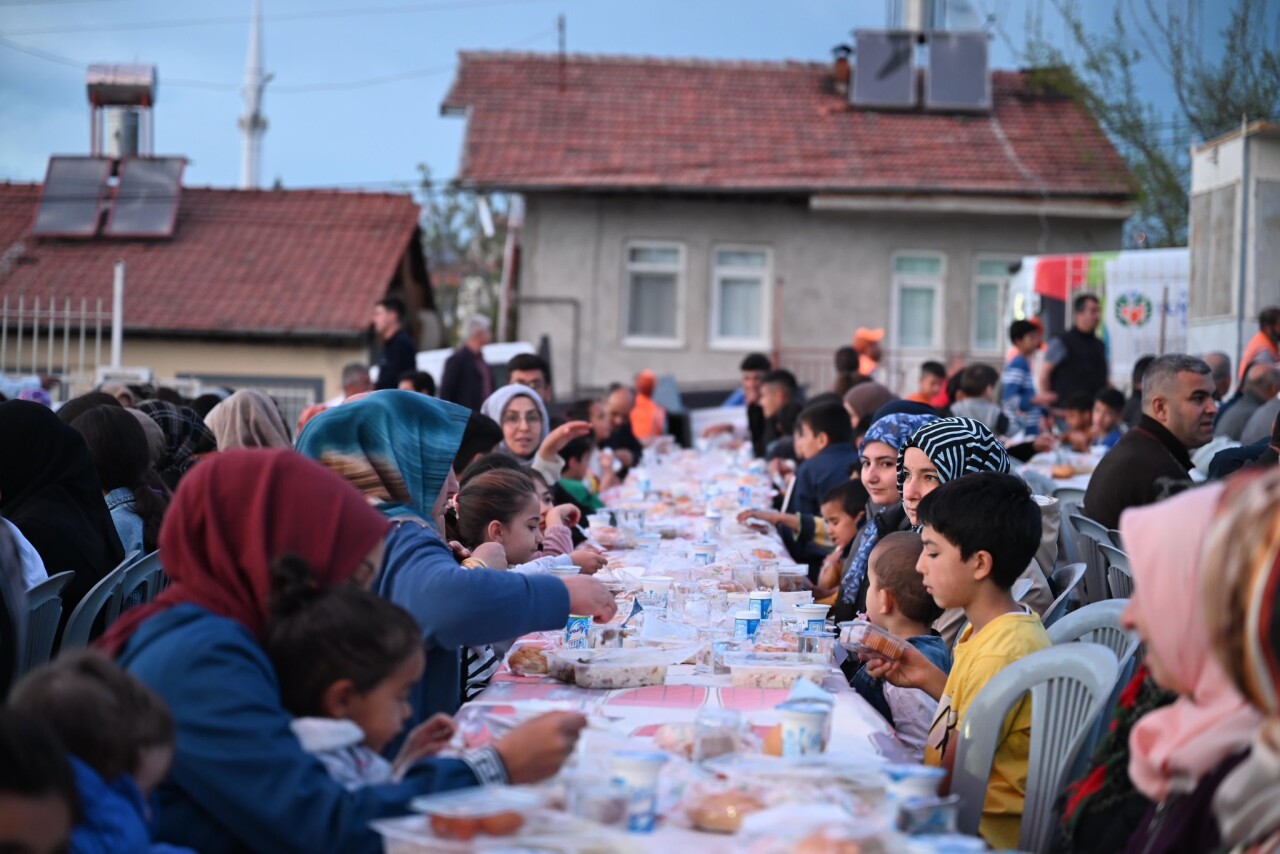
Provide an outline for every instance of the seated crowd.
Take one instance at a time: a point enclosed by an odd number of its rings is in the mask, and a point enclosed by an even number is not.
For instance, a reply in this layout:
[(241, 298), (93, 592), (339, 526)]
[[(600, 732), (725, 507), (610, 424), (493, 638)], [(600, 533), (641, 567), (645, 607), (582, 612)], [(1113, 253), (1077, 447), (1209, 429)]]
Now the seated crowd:
[[(454, 713), (485, 689), (514, 638), (564, 627), (571, 613), (607, 623), (618, 610), (613, 595), (593, 575), (607, 563), (581, 527), (669, 430), (673, 416), (655, 399), (660, 381), (648, 370), (592, 399), (556, 407), (548, 364), (536, 355), (516, 356), (498, 388), (481, 354), (489, 326), (476, 321), (446, 371), (438, 399), (431, 376), (405, 370), (372, 385), (362, 364), (343, 369), (343, 396), (307, 409), (292, 427), (270, 395), (249, 389), (187, 401), (149, 388), (108, 386), (53, 408), (27, 399), (1, 402), (0, 583), (27, 591), (57, 572), (76, 573), (62, 591), (64, 624), (78, 602), (127, 557), (159, 551), (168, 586), (153, 602), (129, 608), (85, 649), (67, 649), (14, 684), (0, 713), (0, 851), (377, 851), (370, 820), (403, 813), (416, 795), (491, 783), (533, 783), (557, 774), (587, 722), (579, 713), (551, 712), (519, 725), (487, 747), (441, 755), (455, 735)], [(1238, 391), (1218, 413), (1232, 371), (1180, 353), (1146, 360), (1129, 397), (1098, 379), (1088, 324), (1098, 302), (1080, 298), (1074, 337), (1043, 348), (1038, 324), (1014, 321), (1006, 366), (922, 364), (917, 388), (901, 399), (878, 380), (882, 332), (863, 328), (837, 355), (833, 390), (808, 390), (761, 353), (741, 361), (741, 388), (725, 405), (745, 408), (744, 431), (719, 423), (699, 438), (762, 460), (779, 489), (774, 506), (743, 509), (738, 522), (774, 529), (838, 622), (859, 616), (908, 642), (901, 660), (844, 660), (847, 682), (887, 722), (917, 761), (951, 771), (970, 706), (997, 672), (1052, 643), (1041, 618), (1050, 610), (1063, 509), (1016, 472), (1037, 454), (1094, 453), (1099, 459), (1079, 510), (1123, 538), (1136, 585), (1123, 624), (1141, 638), (1147, 658), (1108, 715), (1113, 722), (1082, 775), (1060, 798), (1055, 851), (1275, 851), (1280, 844), (1280, 624), (1276, 618), (1280, 545), (1280, 418), (1258, 446), (1237, 445), (1280, 388), (1266, 355), (1241, 370)], [(1023, 697), (1002, 724), (978, 831), (994, 848), (1017, 848), (1031, 757), (1032, 700)], [(391, 355), (404, 347), (395, 304), (379, 304), (376, 327)], [(1208, 445), (1218, 456), (1196, 461), (1192, 453)], [(1230, 438), (1214, 446), (1215, 418)]]

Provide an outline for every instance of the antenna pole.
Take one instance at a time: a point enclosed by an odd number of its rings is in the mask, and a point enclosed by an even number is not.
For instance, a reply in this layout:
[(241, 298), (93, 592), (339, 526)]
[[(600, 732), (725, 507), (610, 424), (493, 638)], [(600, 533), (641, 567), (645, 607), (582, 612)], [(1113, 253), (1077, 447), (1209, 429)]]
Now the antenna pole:
[(562, 93), (566, 87), (566, 17), (563, 13), (558, 16), (557, 22), (558, 38), (559, 64), (559, 88)]

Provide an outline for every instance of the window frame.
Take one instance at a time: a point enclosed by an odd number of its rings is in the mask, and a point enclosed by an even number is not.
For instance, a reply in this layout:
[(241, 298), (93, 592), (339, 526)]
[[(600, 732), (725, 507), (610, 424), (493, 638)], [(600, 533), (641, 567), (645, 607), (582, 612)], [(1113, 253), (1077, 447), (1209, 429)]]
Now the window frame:
[[(685, 322), (685, 311), (687, 268), (687, 254), (686, 245), (679, 241), (655, 239), (632, 239), (625, 241), (623, 255), (623, 285), (619, 305), (620, 343), (626, 347), (640, 349), (682, 349), (686, 345)], [(629, 312), (633, 273), (645, 273), (674, 274), (676, 281), (675, 320), (675, 336), (671, 338), (642, 335), (632, 335), (629, 331)], [(664, 264), (631, 261), (632, 250), (638, 248), (666, 250), (674, 249), (678, 254), (678, 261), (674, 267)]]
[[(896, 351), (912, 354), (941, 354), (944, 349), (944, 305), (946, 292), (947, 254), (934, 250), (902, 250), (892, 253), (890, 266), (891, 276), (890, 339)], [(930, 288), (934, 292), (932, 340), (928, 346), (909, 346), (900, 341), (901, 305), (901, 292), (904, 287), (917, 288)], [(935, 275), (897, 272), (897, 259), (910, 257), (931, 258), (940, 261), (940, 271)]]
[[(771, 349), (773, 314), (773, 248), (767, 244), (712, 244), (709, 264), (710, 286), (710, 311), (708, 321), (708, 350), (751, 352)], [(762, 286), (761, 336), (753, 339), (724, 337), (718, 332), (721, 303), (721, 280), (725, 278), (745, 278), (749, 276), (759, 276)], [(725, 252), (763, 252), (765, 260), (764, 267), (744, 267), (722, 266), (718, 264), (718, 253)]]
[[(1003, 328), (1007, 304), (1008, 288), (1013, 276), (1006, 271), (1002, 280), (980, 272), (981, 265), (985, 262), (995, 262), (1007, 266), (1020, 261), (1022, 257), (1000, 253), (978, 254), (974, 259), (970, 308), (969, 341), (970, 351), (976, 354), (1004, 354), (1006, 341)], [(977, 337), (978, 323), (979, 290), (984, 285), (997, 285), (999, 292), (997, 304), (997, 327), (994, 345), (990, 347), (982, 346)]]

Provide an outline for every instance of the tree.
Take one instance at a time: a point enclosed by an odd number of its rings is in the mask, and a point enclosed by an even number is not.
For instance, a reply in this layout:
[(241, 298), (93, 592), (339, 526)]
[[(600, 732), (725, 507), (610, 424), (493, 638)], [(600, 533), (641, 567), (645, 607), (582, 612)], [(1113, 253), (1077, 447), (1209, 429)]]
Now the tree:
[[(478, 311), (494, 320), (497, 312), (497, 293), (505, 239), (508, 202), (505, 196), (494, 194), (477, 194), (462, 189), (452, 182), (441, 185), (433, 180), (429, 167), (422, 163), (418, 167), (421, 178), (416, 196), (422, 209), (421, 221), (423, 247), (433, 279), (442, 323), (450, 338), (456, 337), (458, 325), (462, 318)], [(493, 235), (486, 235), (481, 223), (480, 206), (482, 197), (492, 213)]]
[[(1207, 47), (1198, 23), (1203, 20), (1203, 0), (1117, 0), (1107, 32), (1093, 32), (1086, 26), (1078, 0), (1050, 0), (1066, 25), (1069, 42), (1081, 58), (1071, 63), (1062, 47), (1044, 36), (1038, 24), (1032, 23), (1023, 56), (1092, 111), (1130, 166), (1139, 189), (1138, 210), (1128, 229), (1128, 242), (1148, 246), (1185, 246), (1187, 237), (1190, 144), (1205, 141), (1239, 127), (1241, 120), (1275, 119), (1280, 112), (1280, 9), (1269, 21), (1266, 0), (1235, 0), (1221, 33), (1221, 55)], [(1142, 64), (1148, 55), (1167, 78), (1176, 102), (1176, 117), (1172, 122), (1161, 116), (1138, 81)]]

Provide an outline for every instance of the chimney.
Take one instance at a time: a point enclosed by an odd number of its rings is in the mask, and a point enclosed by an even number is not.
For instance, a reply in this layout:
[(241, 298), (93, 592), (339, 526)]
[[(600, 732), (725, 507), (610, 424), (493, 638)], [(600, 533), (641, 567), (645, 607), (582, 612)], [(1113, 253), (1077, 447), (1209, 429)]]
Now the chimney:
[(836, 93), (842, 95), (848, 95), (851, 78), (851, 67), (849, 59), (853, 49), (848, 45), (842, 44), (833, 48), (834, 61), (833, 72), (833, 88)]

